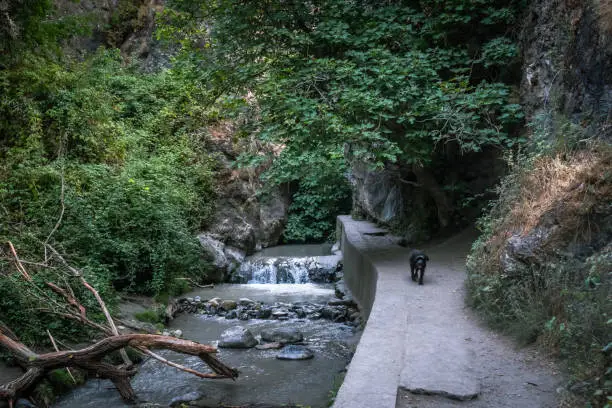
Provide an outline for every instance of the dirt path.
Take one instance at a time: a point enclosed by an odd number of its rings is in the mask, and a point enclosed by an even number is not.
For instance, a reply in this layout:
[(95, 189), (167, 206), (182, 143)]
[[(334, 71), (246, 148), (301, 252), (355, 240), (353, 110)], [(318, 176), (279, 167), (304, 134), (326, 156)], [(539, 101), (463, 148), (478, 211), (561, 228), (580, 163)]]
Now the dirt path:
[[(558, 394), (556, 390), (564, 380), (555, 365), (540, 355), (532, 348), (518, 350), (510, 340), (482, 326), (479, 320), (465, 304), (465, 257), (476, 236), (475, 232), (464, 232), (443, 243), (426, 248), (431, 260), (428, 265), (423, 286), (419, 286), (407, 279), (408, 302), (409, 310), (404, 366), (401, 376), (396, 408), (464, 407), (473, 408), (550, 408), (558, 406)], [(474, 400), (458, 401), (438, 395), (415, 394), (409, 391), (450, 394), (467, 397), (473, 392), (479, 394)]]

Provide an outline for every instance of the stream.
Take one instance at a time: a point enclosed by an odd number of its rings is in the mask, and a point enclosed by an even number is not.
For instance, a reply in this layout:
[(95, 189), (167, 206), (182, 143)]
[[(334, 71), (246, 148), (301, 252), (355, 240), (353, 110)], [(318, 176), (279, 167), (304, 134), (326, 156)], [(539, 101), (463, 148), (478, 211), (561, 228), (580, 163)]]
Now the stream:
[[(184, 338), (216, 346), (223, 330), (240, 325), (246, 327), (258, 338), (262, 330), (280, 327), (298, 328), (304, 335), (306, 345), (316, 356), (310, 360), (292, 361), (276, 359), (279, 350), (237, 349), (220, 348), (217, 355), (222, 362), (239, 370), (241, 374), (236, 381), (226, 380), (203, 380), (152, 360), (147, 360), (140, 365), (138, 374), (132, 380), (133, 389), (141, 400), (167, 406), (173, 398), (197, 391), (202, 397), (227, 405), (241, 405), (258, 403), (277, 404), (301, 404), (315, 408), (327, 407), (331, 396), (330, 392), (340, 385), (342, 376), (360, 335), (353, 326), (324, 319), (255, 319), (243, 320), (193, 313), (181, 313), (167, 326), (171, 330), (181, 329)], [(190, 298), (238, 300), (243, 297), (266, 304), (307, 302), (313, 304), (323, 304), (336, 299), (333, 284), (306, 283), (258, 283), (217, 285), (211, 289), (201, 289), (182, 295)], [(54, 407), (58, 408), (111, 407), (127, 407), (109, 381), (94, 379), (63, 397)], [(199, 358), (162, 350), (162, 356), (192, 368), (207, 371), (207, 367)], [(314, 246), (288, 248), (297, 255), (310, 257), (328, 254), (327, 250)], [(285, 258), (299, 266), (304, 263), (287, 258), (287, 248), (272, 248), (264, 255)], [(258, 259), (265, 254), (257, 254)]]

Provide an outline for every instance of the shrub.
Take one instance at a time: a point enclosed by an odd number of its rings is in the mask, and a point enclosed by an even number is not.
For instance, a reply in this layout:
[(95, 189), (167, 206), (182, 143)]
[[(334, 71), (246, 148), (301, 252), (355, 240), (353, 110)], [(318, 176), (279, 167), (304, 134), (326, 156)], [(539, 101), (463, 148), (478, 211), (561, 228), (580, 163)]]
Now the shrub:
[[(468, 278), (469, 302), (492, 325), (513, 335), (523, 343), (536, 341), (549, 352), (560, 357), (567, 363), (574, 382), (585, 382), (591, 403), (597, 406), (604, 406), (606, 395), (612, 391), (610, 380), (610, 353), (602, 351), (612, 340), (609, 329), (611, 312), (609, 298), (612, 291), (612, 250), (607, 237), (612, 228), (609, 218), (612, 195), (611, 181), (612, 149), (604, 145), (577, 146), (565, 143), (559, 148), (534, 149), (513, 165), (511, 172), (500, 185), (498, 199), (493, 204), (488, 214), (480, 220), (481, 236), (474, 244), (468, 259)], [(549, 233), (537, 250), (532, 262), (520, 271), (506, 274), (500, 262), (510, 235), (529, 233), (544, 226)], [(555, 220), (551, 229), (550, 219)]]
[(0, 207), (4, 220), (0, 228), (0, 238), (13, 241), (24, 257), (40, 258), (43, 250), (41, 243), (48, 240), (88, 275), (88, 279), (103, 293), (110, 294), (112, 287), (154, 294), (172, 290), (176, 277), (182, 275), (200, 278), (206, 274), (206, 266), (200, 259), (201, 249), (194, 235), (207, 221), (214, 207), (213, 159), (202, 153), (202, 142), (191, 134), (202, 123), (187, 114), (199, 101), (185, 102), (186, 95), (193, 95), (179, 72), (170, 71), (148, 74), (123, 66), (117, 51), (101, 50), (81, 63), (59, 63), (36, 55), (24, 56), (17, 68), (0, 71), (0, 88), (7, 97), (0, 102), (0, 132), (14, 137), (0, 140)]

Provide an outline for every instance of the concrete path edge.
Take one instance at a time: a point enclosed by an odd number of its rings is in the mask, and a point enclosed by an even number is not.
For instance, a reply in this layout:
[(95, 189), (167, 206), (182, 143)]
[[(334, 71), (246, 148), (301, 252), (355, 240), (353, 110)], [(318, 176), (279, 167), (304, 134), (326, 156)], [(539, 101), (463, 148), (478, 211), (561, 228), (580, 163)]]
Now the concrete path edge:
[(398, 387), (404, 359), (404, 341), (406, 334), (406, 293), (404, 289), (405, 271), (397, 270), (397, 263), (386, 265), (385, 260), (403, 257), (406, 250), (392, 242), (393, 237), (386, 235), (386, 231), (368, 222), (354, 220), (349, 216), (338, 216), (338, 234), (343, 255), (345, 282), (368, 322), (365, 328), (342, 385), (337, 394), (333, 406), (335, 408), (390, 408), (396, 406)]

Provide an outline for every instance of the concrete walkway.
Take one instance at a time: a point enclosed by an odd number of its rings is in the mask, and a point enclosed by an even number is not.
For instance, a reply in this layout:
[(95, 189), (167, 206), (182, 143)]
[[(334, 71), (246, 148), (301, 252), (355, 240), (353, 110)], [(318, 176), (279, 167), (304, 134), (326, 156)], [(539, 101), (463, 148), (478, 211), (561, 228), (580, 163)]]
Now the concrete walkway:
[(560, 380), (555, 374), (555, 367), (544, 360), (533, 350), (516, 351), (510, 342), (480, 326), (476, 319), (464, 305), (465, 256), (476, 236), (474, 232), (464, 232), (440, 244), (425, 248), (431, 259), (425, 274), (424, 285), (420, 286), (409, 279), (409, 249), (396, 245), (397, 239), (371, 223), (353, 220), (346, 215), (338, 218), (342, 238), (341, 245), (344, 257), (345, 281), (360, 306), (368, 321), (342, 386), (339, 391), (334, 404), (334, 408), (414, 408), (467, 406), (471, 408), (498, 407), (555, 407), (557, 397), (555, 390)]

